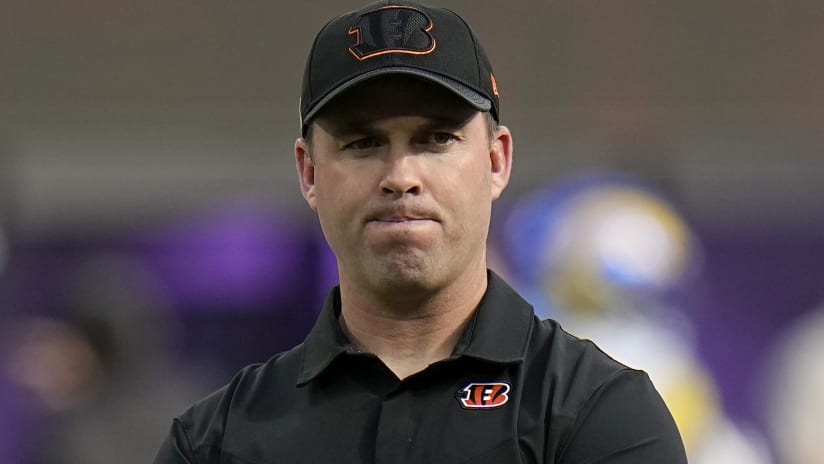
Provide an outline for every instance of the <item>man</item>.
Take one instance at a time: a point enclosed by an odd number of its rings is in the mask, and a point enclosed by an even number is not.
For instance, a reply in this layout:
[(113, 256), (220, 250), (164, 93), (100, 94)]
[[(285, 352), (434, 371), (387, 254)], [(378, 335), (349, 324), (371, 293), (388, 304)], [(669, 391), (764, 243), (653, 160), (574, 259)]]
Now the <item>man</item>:
[(319, 32), (306, 65), (301, 102), (302, 136), (294, 146), (302, 194), (317, 213), (325, 235), (338, 260), (340, 285), (329, 294), (316, 326), (301, 345), (262, 364), (245, 368), (231, 383), (174, 420), (171, 431), (155, 462), (159, 463), (685, 463), (684, 450), (672, 418), (646, 375), (613, 361), (591, 344), (564, 333), (554, 321), (538, 321), (529, 305), (486, 267), (486, 244), (492, 204), (508, 183), (512, 160), (512, 135), (499, 122), (498, 88), (490, 65), (473, 32), (459, 16), (446, 10), (399, 1), (375, 3), (332, 20)]

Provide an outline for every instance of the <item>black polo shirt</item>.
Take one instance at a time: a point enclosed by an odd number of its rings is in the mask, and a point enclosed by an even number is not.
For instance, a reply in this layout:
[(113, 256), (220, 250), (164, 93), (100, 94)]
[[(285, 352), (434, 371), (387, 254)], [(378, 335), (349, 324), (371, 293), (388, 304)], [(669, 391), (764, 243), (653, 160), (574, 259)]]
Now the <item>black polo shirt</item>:
[(490, 272), (488, 290), (451, 356), (401, 381), (374, 355), (357, 351), (347, 340), (337, 321), (340, 310), (339, 290), (333, 289), (313, 330), (302, 344), (262, 364), (247, 367), (227, 386), (197, 404), (173, 421), (171, 430), (154, 463), (339, 464), (470, 463), (633, 463), (687, 463), (683, 445), (670, 413), (644, 372), (631, 369), (606, 356), (592, 343), (567, 334), (552, 320), (538, 321), (530, 305), (496, 275)]

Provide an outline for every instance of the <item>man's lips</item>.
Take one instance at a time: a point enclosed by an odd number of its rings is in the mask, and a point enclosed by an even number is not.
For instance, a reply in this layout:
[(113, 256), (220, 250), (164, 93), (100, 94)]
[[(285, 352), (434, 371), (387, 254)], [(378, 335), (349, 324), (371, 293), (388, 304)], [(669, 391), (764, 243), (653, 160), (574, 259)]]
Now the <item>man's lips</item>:
[(427, 220), (431, 220), (429, 218), (421, 217), (412, 217), (406, 216), (400, 217), (391, 217), (377, 217), (371, 221), (382, 222), (398, 223), (407, 222)]
[(387, 216), (385, 217), (379, 216), (365, 223), (366, 230), (376, 232), (381, 234), (386, 233), (392, 234), (401, 233), (405, 236), (409, 233), (422, 233), (426, 231), (431, 231), (432, 227), (439, 223), (427, 217), (417, 216)]
[(412, 217), (392, 217), (388, 218), (376, 218), (367, 222), (366, 227), (375, 227), (379, 229), (396, 230), (394, 229), (402, 230), (411, 229), (416, 229), (420, 227), (427, 227), (428, 225), (437, 224), (434, 220), (428, 218)]
[(379, 210), (367, 215), (367, 222), (398, 223), (402, 223), (420, 221), (431, 221), (440, 222), (436, 215), (428, 211), (419, 210), (403, 211), (399, 211), (395, 208), (390, 210)]

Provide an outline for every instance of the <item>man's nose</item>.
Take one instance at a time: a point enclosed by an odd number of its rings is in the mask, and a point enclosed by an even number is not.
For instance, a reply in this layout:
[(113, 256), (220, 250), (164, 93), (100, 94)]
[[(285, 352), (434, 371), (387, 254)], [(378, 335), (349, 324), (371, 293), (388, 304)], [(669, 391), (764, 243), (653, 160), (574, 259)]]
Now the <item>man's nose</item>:
[(379, 184), (382, 193), (399, 197), (409, 194), (414, 195), (420, 194), (422, 190), (422, 186), (419, 171), (419, 164), (420, 158), (411, 153), (403, 153), (401, 154), (393, 154), (385, 161), (386, 165), (385, 173)]

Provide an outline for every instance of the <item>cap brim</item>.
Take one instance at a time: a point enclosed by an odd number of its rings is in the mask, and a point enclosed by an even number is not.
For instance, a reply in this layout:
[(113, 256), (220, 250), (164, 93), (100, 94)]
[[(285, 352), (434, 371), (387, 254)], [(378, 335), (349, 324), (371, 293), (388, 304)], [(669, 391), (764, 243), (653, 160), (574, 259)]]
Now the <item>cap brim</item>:
[(406, 67), (383, 67), (357, 76), (341, 84), (322, 98), (303, 115), (302, 124), (305, 126), (332, 100), (347, 90), (365, 81), (384, 75), (412, 75), (440, 85), (453, 92), (479, 111), (485, 112), (492, 110), (492, 102), (482, 94), (467, 86), (455, 80), (445, 76), (416, 68)]

